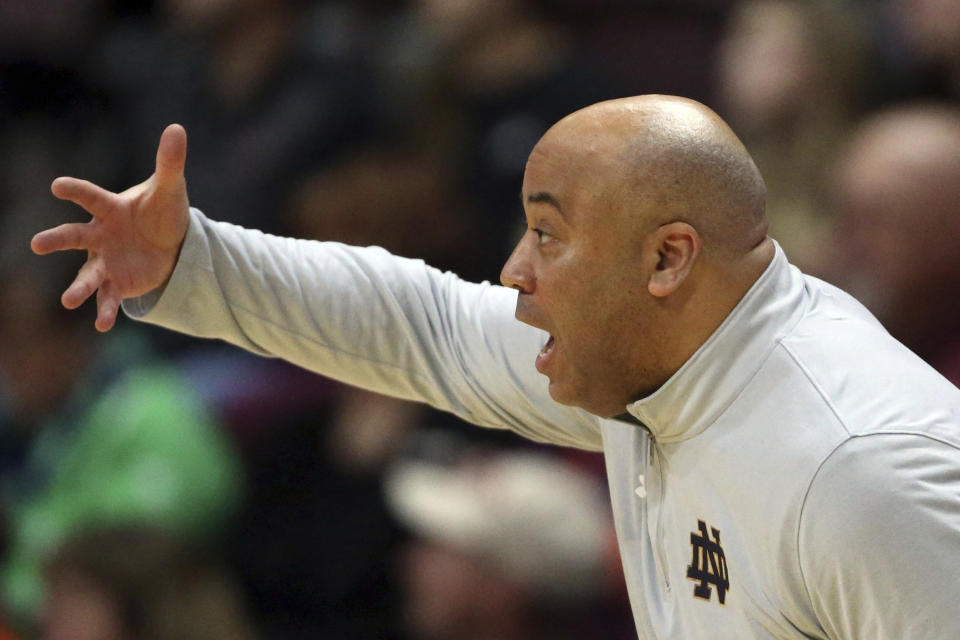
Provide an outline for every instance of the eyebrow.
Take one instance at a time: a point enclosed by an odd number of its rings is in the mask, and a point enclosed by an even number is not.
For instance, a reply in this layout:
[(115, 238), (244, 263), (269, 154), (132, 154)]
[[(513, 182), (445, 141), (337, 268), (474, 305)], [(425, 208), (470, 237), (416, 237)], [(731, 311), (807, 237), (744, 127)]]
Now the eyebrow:
[[(526, 203), (539, 203), (548, 204), (554, 207), (566, 220), (566, 214), (557, 199), (553, 195), (548, 192), (536, 192), (528, 195), (526, 199)], [(523, 195), (521, 192), (521, 201), (523, 201)]]

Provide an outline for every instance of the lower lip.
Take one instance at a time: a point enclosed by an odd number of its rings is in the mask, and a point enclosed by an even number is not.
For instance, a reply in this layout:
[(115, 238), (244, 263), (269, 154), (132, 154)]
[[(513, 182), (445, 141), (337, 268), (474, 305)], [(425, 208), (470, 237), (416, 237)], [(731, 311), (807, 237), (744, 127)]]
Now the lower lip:
[(541, 373), (543, 373), (553, 352), (555, 345), (555, 338), (551, 335), (547, 343), (537, 356), (535, 364), (537, 370)]

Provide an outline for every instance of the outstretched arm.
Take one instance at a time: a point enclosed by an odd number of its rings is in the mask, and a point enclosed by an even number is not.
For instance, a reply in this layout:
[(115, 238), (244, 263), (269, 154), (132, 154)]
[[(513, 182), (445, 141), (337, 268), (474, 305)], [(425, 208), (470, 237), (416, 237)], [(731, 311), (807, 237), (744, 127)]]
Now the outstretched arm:
[(100, 331), (107, 331), (113, 326), (122, 299), (138, 296), (163, 286), (173, 271), (189, 221), (188, 202), (184, 172), (187, 142), (185, 129), (175, 124), (166, 128), (159, 143), (154, 174), (143, 182), (117, 195), (87, 181), (69, 177), (57, 178), (50, 188), (56, 197), (74, 202), (91, 214), (92, 218), (88, 223), (69, 223), (38, 233), (31, 242), (32, 249), (40, 255), (63, 250), (86, 250), (88, 258), (73, 282), (62, 295), (62, 304), (69, 309), (75, 309), (96, 292), (97, 296), (97, 315), (95, 326)]
[(426, 403), (479, 425), (512, 429), (531, 439), (596, 450), (601, 448), (598, 420), (581, 410), (559, 405), (548, 396), (547, 381), (533, 366), (547, 335), (514, 319), (517, 292), (498, 285), (468, 283), (416, 260), (394, 256), (382, 249), (278, 237), (209, 219), (194, 208), (178, 263), (166, 289), (123, 302), (125, 311), (134, 317), (195, 336), (221, 339), (262, 355), (279, 357), (308, 369), (366, 389)]
[(502, 287), (468, 283), (416, 261), (395, 257), (380, 249), (277, 237), (211, 220), (188, 207), (183, 172), (187, 140), (182, 128), (174, 124), (162, 134), (155, 175), (142, 184), (117, 195), (71, 177), (56, 180), (53, 193), (80, 204), (94, 216), (90, 223), (65, 225), (37, 235), (32, 244), (38, 253), (67, 249), (87, 249), (88, 261), (62, 300), (71, 309), (98, 290), (98, 330), (112, 327), (121, 300), (128, 314), (190, 335), (222, 339), (260, 354), (279, 357), (330, 377), (386, 394), (426, 402), (478, 424), (511, 429), (532, 439), (596, 450), (601, 448), (599, 420), (583, 411), (559, 405), (549, 397), (546, 380), (535, 371), (534, 361), (547, 336), (513, 318), (517, 292)]

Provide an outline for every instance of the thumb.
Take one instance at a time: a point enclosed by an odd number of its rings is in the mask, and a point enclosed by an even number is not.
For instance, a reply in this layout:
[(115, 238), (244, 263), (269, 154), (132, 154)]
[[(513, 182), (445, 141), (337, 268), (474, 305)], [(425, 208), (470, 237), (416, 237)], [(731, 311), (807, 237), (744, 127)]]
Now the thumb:
[(180, 124), (171, 124), (163, 131), (158, 147), (155, 171), (159, 185), (171, 186), (183, 178), (187, 148), (187, 138), (185, 129)]

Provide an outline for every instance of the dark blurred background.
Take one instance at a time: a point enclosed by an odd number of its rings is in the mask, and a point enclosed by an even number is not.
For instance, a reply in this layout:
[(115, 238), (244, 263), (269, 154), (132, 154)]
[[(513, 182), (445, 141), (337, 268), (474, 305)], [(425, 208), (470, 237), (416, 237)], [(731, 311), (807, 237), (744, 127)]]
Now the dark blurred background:
[[(768, 182), (771, 232), (795, 264), (856, 294), (898, 338), (956, 383), (960, 376), (960, 0), (45, 0), (2, 0), (0, 15), (0, 639), (327, 638), (420, 640), (635, 637), (612, 541), (598, 576), (575, 605), (552, 610), (533, 582), (502, 573), (488, 557), (404, 527), (383, 496), (385, 472), (412, 457), (453, 466), (519, 449), (549, 456), (604, 483), (601, 458), (528, 445), (507, 434), (475, 429), (425, 408), (357, 391), (277, 362), (125, 322), (105, 337), (94, 332), (92, 308), (66, 313), (57, 302), (83, 256), (34, 257), (27, 246), (35, 231), (85, 215), (48, 194), (53, 177), (74, 174), (119, 191), (148, 177), (163, 126), (180, 121), (190, 134), (187, 174), (191, 202), (211, 217), (282, 234), (384, 247), (475, 279), (494, 280), (523, 224), (518, 196), (526, 155), (549, 126), (565, 114), (599, 100), (642, 93), (680, 94), (705, 102), (725, 117), (750, 150)], [(431, 606), (416, 608), (417, 588), (431, 592)], [(432, 555), (410, 549), (429, 541)], [(491, 589), (513, 597), (488, 599)]]

